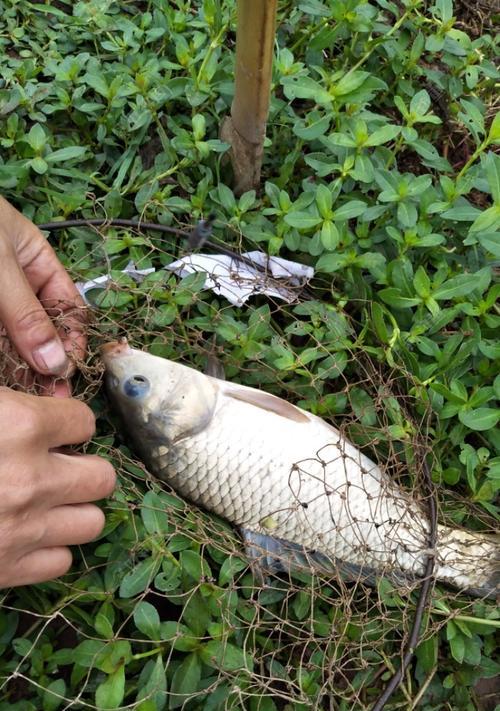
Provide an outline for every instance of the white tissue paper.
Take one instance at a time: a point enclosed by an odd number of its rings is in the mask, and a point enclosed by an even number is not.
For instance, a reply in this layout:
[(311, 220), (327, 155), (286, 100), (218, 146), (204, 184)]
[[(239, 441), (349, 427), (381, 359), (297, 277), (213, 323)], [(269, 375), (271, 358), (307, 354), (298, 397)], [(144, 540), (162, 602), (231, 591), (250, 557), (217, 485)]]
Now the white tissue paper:
[[(197, 272), (206, 273), (205, 288), (225, 298), (234, 305), (241, 306), (253, 295), (262, 294), (292, 303), (297, 297), (297, 287), (301, 288), (313, 277), (314, 271), (312, 267), (278, 257), (270, 257), (259, 250), (241, 254), (244, 260), (225, 255), (195, 253), (188, 255), (166, 266), (165, 269), (169, 270), (181, 277)], [(89, 304), (87, 293), (94, 289), (106, 289), (112, 281), (111, 275), (103, 275), (85, 282), (77, 282), (76, 286), (84, 301)], [(154, 272), (155, 268), (139, 269), (131, 261), (123, 271), (139, 283), (147, 275)], [(256, 267), (247, 262), (252, 261)]]

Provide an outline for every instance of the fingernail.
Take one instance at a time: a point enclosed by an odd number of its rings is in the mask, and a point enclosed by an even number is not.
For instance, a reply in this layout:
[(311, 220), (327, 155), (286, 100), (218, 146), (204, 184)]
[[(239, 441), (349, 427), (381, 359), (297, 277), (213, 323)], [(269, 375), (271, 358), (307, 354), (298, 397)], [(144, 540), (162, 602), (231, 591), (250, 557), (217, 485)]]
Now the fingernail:
[(56, 340), (52, 340), (36, 349), (33, 353), (33, 358), (39, 369), (52, 374), (59, 374), (65, 370), (67, 366), (67, 356), (61, 343)]

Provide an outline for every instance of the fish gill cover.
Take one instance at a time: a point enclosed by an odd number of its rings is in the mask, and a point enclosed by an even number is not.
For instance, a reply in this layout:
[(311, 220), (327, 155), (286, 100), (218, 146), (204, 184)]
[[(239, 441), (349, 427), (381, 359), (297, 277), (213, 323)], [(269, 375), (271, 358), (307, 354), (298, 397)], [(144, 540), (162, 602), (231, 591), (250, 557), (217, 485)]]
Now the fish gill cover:
[[(498, 157), (492, 152), (500, 137), (493, 96), (495, 48), (488, 14), (479, 2), (476, 18), (459, 3), (460, 19), (454, 22), (451, 2), (284, 2), (281, 15), (262, 195), (233, 196), (221, 157), (227, 148), (218, 138), (217, 118), (231, 102), (233, 4), (228, 2), (30, 4), (0, 0), (3, 51), (0, 91), (0, 189), (39, 223), (76, 213), (80, 216), (136, 217), (188, 229), (194, 220), (215, 211), (214, 239), (238, 252), (259, 249), (315, 267), (315, 276), (290, 305), (260, 294), (240, 308), (204, 288), (203, 273), (180, 278), (161, 268), (183, 256), (184, 242), (150, 232), (112, 228), (71, 228), (50, 238), (76, 281), (112, 274), (105, 290), (93, 296), (96, 307), (89, 320), (90, 351), (76, 383), (77, 396), (91, 403), (99, 418), (97, 435), (85, 450), (110, 458), (121, 476), (117, 491), (104, 505), (108, 523), (99, 541), (76, 549), (73, 569), (63, 580), (2, 593), (0, 616), (0, 710), (83, 709), (302, 711), (306, 709), (369, 710), (404, 659), (423, 581), (400, 585), (382, 576), (375, 586), (345, 581), (340, 574), (310, 573), (272, 574), (262, 584), (248, 565), (238, 533), (225, 522), (186, 501), (147, 472), (105, 399), (98, 348), (125, 334), (131, 345), (202, 369), (213, 355), (223, 364), (226, 379), (264, 389), (327, 419), (428, 510), (435, 500), (440, 522), (486, 532), (495, 530), (498, 471), (498, 310), (493, 260), (498, 257)], [(495, 604), (437, 584), (425, 606), (413, 660), (388, 708), (488, 709), (477, 680), (498, 675), (493, 634), (500, 624)], [(3, 378), (23, 382), (23, 367), (5, 345), (1, 362)], [(449, 102), (450, 118), (441, 117), (426, 83), (439, 86)], [(122, 271), (132, 259), (139, 269), (156, 268), (139, 283)], [(351, 68), (349, 86), (341, 76)]]

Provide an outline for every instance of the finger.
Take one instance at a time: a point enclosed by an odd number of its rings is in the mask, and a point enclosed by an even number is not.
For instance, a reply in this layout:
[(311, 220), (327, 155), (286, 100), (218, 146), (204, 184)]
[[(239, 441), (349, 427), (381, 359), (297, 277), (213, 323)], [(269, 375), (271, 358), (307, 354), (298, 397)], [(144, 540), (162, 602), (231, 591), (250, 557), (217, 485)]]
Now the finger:
[(45, 518), (45, 533), (40, 543), (44, 548), (65, 545), (78, 545), (92, 541), (102, 532), (105, 522), (104, 512), (96, 506), (91, 504), (75, 504), (77, 505), (58, 506), (47, 511)]
[(43, 582), (62, 576), (68, 571), (72, 563), (72, 554), (68, 547), (52, 547), (39, 549), (26, 554), (17, 562), (15, 573), (9, 577), (8, 585), (13, 587), (18, 586)]
[(95, 455), (84, 455), (66, 454), (59, 452), (51, 452), (49, 458), (49, 465), (50, 475), (45, 478), (42, 496), (45, 501), (49, 501), (56, 506), (71, 504), (76, 504), (100, 500), (110, 496), (116, 485), (116, 474), (111, 464), (106, 460)]
[(53, 385), (53, 389), (52, 396), (58, 398), (67, 398), (71, 397), (72, 393), (72, 388), (70, 382), (66, 380), (56, 380)]
[(6, 240), (14, 247), (18, 262), (34, 292), (49, 309), (60, 304), (58, 312), (64, 315), (64, 329), (62, 329), (62, 339), (67, 351), (74, 351), (77, 359), (84, 353), (86, 346), (85, 308), (84, 303), (75, 286), (46, 239), (37, 227), (6, 201), (0, 197), (0, 214), (1, 224), (8, 229)]
[(90, 407), (75, 399), (69, 398), (38, 396), (33, 402), (36, 413), (35, 421), (32, 427), (47, 449), (51, 449), (66, 445), (84, 443), (91, 439), (95, 431), (95, 417)]
[(65, 379), (60, 379), (50, 376), (44, 376), (37, 374), (35, 380), (37, 386), (36, 390), (36, 394), (43, 396), (62, 398), (67, 398), (71, 397), (72, 390), (70, 381)]
[(68, 360), (62, 343), (53, 324), (34, 293), (17, 259), (13, 246), (0, 239), (0, 262), (2, 266), (2, 278), (0, 282), (0, 320), (19, 353), (34, 370), (44, 374), (62, 374), (67, 370)]
[(30, 286), (37, 295), (46, 312), (55, 320), (57, 329), (65, 350), (71, 357), (72, 362), (81, 360), (85, 354), (87, 341), (86, 337), (87, 311), (83, 300), (71, 279), (59, 261), (54, 251), (37, 229), (37, 236), (39, 249), (37, 251), (20, 249), (19, 254), (20, 262)]

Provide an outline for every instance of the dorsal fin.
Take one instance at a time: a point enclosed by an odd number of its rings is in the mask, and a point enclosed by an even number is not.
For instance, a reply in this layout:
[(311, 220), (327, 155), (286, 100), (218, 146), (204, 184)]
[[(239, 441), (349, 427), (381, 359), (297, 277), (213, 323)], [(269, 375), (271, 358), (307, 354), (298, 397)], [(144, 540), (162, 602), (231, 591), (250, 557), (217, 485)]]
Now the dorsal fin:
[(280, 398), (266, 392), (232, 383), (220, 383), (221, 391), (227, 396), (254, 406), (274, 413), (280, 416), (299, 423), (309, 423), (310, 419), (307, 414), (295, 406)]

